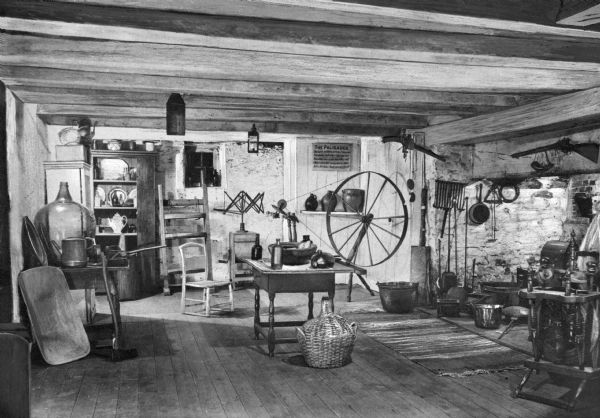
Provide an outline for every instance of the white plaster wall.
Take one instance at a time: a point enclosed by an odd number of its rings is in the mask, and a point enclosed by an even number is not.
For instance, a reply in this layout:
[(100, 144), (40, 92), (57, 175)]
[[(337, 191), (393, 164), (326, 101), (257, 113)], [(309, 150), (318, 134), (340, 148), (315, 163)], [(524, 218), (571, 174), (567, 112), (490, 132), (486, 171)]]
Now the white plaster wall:
[(23, 266), (23, 258), (21, 240), (22, 217), (27, 216), (32, 219), (37, 211), (44, 205), (45, 193), (43, 161), (49, 160), (51, 152), (47, 141), (45, 124), (36, 116), (37, 105), (29, 104), (24, 104), (7, 91), (6, 99), (7, 105), (7, 140), (8, 162), (8, 181), (10, 205), (10, 236), (13, 306), (13, 320), (18, 322), (19, 316), (17, 278)]
[[(213, 273), (215, 277), (228, 278), (228, 265), (217, 261), (227, 259), (229, 247), (229, 233), (240, 230), (241, 215), (215, 211), (214, 208), (225, 208), (230, 202), (225, 192), (234, 199), (239, 191), (244, 191), (253, 197), (257, 194), (264, 192), (263, 204), (266, 212), (272, 210), (270, 205), (283, 197), (283, 146), (279, 145), (273, 148), (264, 148), (257, 154), (248, 154), (246, 142), (232, 142), (205, 143), (217, 147), (223, 164), (221, 171), (223, 175), (221, 187), (208, 187), (210, 214), (211, 239), (213, 252)], [(170, 144), (163, 143), (158, 169), (162, 176), (166, 195), (178, 198), (202, 198), (202, 187), (184, 188), (183, 141), (178, 141)], [(266, 213), (258, 213), (252, 210), (244, 215), (245, 230), (258, 232), (266, 255), (267, 245), (274, 242), (276, 238), (282, 238), (282, 222), (273, 218)]]

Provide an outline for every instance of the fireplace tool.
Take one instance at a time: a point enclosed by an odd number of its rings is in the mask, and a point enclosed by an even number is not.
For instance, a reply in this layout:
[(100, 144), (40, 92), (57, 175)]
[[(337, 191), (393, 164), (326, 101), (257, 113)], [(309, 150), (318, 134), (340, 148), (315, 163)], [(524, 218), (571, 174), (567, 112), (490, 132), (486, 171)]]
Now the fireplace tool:
[(435, 199), (433, 206), (435, 208), (444, 210), (444, 215), (442, 223), (440, 238), (443, 238), (449, 211), (453, 208), (460, 210), (464, 210), (464, 191), (465, 183), (453, 182), (440, 180), (436, 180)]

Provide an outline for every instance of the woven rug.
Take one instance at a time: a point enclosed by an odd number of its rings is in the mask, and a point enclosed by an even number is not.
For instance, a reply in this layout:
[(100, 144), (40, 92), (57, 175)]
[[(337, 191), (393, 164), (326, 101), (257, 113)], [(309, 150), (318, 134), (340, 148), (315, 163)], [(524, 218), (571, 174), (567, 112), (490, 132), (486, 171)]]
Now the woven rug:
[(523, 363), (529, 356), (457, 326), (425, 314), (410, 314), (404, 315), (382, 314), (355, 314), (348, 318), (357, 323), (360, 331), (434, 373), (441, 376), (459, 377), (503, 371), (523, 369)]

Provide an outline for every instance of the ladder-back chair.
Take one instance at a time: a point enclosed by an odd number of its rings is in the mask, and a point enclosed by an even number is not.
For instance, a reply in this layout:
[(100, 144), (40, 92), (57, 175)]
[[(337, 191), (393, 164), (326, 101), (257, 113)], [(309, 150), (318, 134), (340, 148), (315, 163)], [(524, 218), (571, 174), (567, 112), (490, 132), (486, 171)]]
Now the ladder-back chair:
[[(230, 311), (234, 311), (232, 284), (230, 280), (209, 280), (206, 273), (207, 257), (204, 244), (196, 242), (189, 242), (178, 246), (181, 259), (181, 276), (182, 282), (181, 286), (182, 290), (180, 311), (183, 314), (209, 316), (211, 311), (211, 296), (215, 298), (215, 294), (211, 295), (211, 289), (227, 286), (229, 291), (229, 299)], [(204, 313), (187, 311), (186, 310), (189, 306), (186, 301), (197, 302), (204, 307)], [(188, 297), (187, 292), (188, 288), (202, 289), (202, 299)]]

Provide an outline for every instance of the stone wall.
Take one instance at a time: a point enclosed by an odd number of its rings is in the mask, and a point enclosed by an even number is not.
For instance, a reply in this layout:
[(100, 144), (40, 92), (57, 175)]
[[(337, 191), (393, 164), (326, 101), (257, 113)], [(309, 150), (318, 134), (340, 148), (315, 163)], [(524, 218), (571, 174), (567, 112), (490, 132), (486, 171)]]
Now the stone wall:
[[(517, 267), (528, 268), (527, 257), (534, 256), (538, 261), (543, 245), (550, 240), (569, 240), (571, 231), (575, 232), (577, 242), (581, 240), (589, 223), (588, 218), (582, 217), (573, 201), (574, 192), (585, 192), (593, 196), (600, 196), (600, 173), (572, 174), (578, 169), (573, 160), (582, 157), (573, 155), (559, 155), (557, 160), (559, 168), (553, 172), (558, 175), (533, 178), (528, 162), (513, 159), (506, 154), (511, 150), (492, 144), (483, 144), (475, 146), (451, 147), (437, 146), (437, 152), (449, 158), (445, 163), (429, 159), (427, 172), (432, 174), (428, 180), (430, 195), (428, 219), (428, 243), (432, 248), (432, 269), (434, 278), (438, 277), (438, 257), (441, 253), (441, 272), (447, 271), (448, 247), (447, 235), (439, 241), (443, 211), (432, 207), (435, 201), (435, 178), (466, 183), (465, 192), (470, 206), (476, 202), (476, 186), (483, 183), (483, 197), (493, 182), (481, 178), (499, 179), (517, 176), (521, 177), (519, 198), (514, 203), (503, 203), (495, 207), (496, 221), (495, 238), (493, 234), (491, 219), (480, 225), (468, 225), (465, 233), (465, 219), (468, 211), (457, 211), (457, 223), (456, 246), (454, 235), (454, 213), (450, 210), (449, 219), (451, 223), (450, 256), (450, 271), (457, 271), (461, 282), (466, 278), (470, 286), (472, 278), (472, 264), (475, 259), (476, 284), (480, 281), (511, 281), (516, 274)], [(467, 255), (465, 264), (465, 234), (467, 238)], [(583, 170), (589, 170), (584, 162)], [(560, 177), (564, 171), (568, 177)]]

